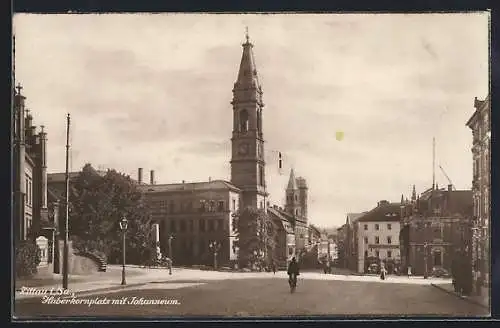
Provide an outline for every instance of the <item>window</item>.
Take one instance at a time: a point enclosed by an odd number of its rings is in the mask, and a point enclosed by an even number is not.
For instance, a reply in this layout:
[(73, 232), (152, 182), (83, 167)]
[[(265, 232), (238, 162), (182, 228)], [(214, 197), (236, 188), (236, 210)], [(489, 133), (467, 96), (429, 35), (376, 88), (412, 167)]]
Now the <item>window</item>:
[(298, 197), (299, 196), (295, 195), (295, 201), (298, 201)]
[(364, 243), (367, 244), (368, 244), (368, 237), (364, 237)]
[(189, 229), (192, 233), (194, 230), (194, 220), (192, 219), (191, 218), (189, 226)]
[(364, 252), (364, 257), (367, 258), (368, 256), (368, 252), (366, 249)]
[(293, 255), (293, 248), (289, 248), (289, 252), (288, 252), (290, 256)]
[(224, 221), (223, 219), (219, 219), (219, 223), (218, 225), (220, 230), (224, 231), (226, 230), (225, 228)]
[(209, 203), (209, 211), (211, 212), (215, 212), (215, 201), (211, 200)]
[(295, 211), (295, 215), (298, 215), (299, 214), (299, 210), (297, 208)]
[(379, 244), (380, 241), (378, 236), (375, 236), (375, 244)]
[(206, 204), (205, 200), (200, 200), (200, 204), (199, 211), (201, 212), (205, 212), (206, 210)]
[(245, 109), (240, 112), (240, 132), (247, 132), (249, 129), (249, 118), (248, 113)]
[(28, 204), (28, 191), (29, 187), (28, 184), (29, 184), (28, 180), (28, 176), (25, 176), (25, 203)]
[(210, 220), (208, 220), (208, 231), (214, 231), (214, 221)]
[(387, 228), (388, 230), (392, 230), (392, 225), (391, 224), (387, 224)]
[(181, 232), (185, 232), (186, 230), (186, 222), (183, 220), (181, 220), (180, 223), (180, 230)]
[(392, 251), (388, 250), (390, 251), (387, 251), (387, 257), (390, 258), (392, 257)]
[(380, 254), (378, 250), (375, 252), (376, 257), (379, 258)]
[(170, 204), (169, 209), (171, 214), (174, 213), (175, 209), (175, 203), (172, 201), (170, 201)]
[(205, 219), (200, 219), (199, 224), (199, 230), (203, 232), (206, 230), (205, 221)]
[(368, 225), (366, 224), (364, 224), (364, 230), (368, 230)]
[(375, 230), (379, 230), (379, 224), (375, 224)]
[(171, 220), (170, 223), (170, 231), (172, 232), (176, 232), (176, 224), (175, 220)]
[(439, 250), (435, 250), (433, 254), (434, 255), (433, 257), (434, 261), (432, 262), (434, 262), (434, 266), (440, 266), (442, 265), (441, 256), (441, 251)]
[(218, 211), (220, 212), (224, 211), (224, 201), (219, 201), (218, 204)]
[(260, 208), (263, 209), (264, 208), (263, 201), (261, 201), (260, 204)]
[(390, 236), (387, 237), (387, 242), (388, 244), (392, 244), (392, 237)]
[(236, 211), (236, 201), (234, 198), (232, 201), (232, 210), (235, 211)]

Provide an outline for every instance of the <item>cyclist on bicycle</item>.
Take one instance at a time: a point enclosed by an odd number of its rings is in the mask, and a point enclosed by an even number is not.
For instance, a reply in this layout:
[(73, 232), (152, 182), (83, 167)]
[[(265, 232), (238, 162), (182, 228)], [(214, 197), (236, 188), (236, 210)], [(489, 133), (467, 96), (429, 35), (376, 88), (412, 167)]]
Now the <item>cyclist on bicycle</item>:
[(287, 271), (288, 276), (289, 274), (289, 282), (296, 286), (297, 281), (297, 277), (300, 273), (299, 272), (299, 267), (295, 257), (293, 257), (290, 262)]

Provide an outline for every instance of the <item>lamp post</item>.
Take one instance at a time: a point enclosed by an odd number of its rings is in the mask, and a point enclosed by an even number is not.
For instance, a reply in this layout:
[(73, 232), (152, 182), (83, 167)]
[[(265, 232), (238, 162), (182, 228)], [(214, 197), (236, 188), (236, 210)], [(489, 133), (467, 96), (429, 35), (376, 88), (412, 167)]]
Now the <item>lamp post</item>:
[(213, 252), (214, 256), (214, 270), (218, 269), (217, 268), (217, 257), (218, 251), (219, 251), (221, 246), (220, 242), (214, 241), (213, 241), (209, 243), (209, 249)]
[(128, 222), (126, 218), (122, 216), (122, 218), (119, 223), (120, 223), (120, 228), (122, 232), (122, 257), (123, 255), (122, 262), (122, 280), (121, 285), (126, 285), (125, 271), (126, 255), (126, 248), (125, 241), (126, 231), (128, 226)]
[(428, 265), (427, 260), (428, 262), (427, 253), (428, 246), (427, 242), (425, 242), (423, 247), (424, 249), (424, 279), (427, 279), (428, 277)]
[(172, 257), (172, 240), (174, 239), (173, 235), (170, 235), (168, 239), (169, 253), (169, 257), (170, 261), (169, 266), (169, 275), (173, 274), (172, 273), (173, 258)]

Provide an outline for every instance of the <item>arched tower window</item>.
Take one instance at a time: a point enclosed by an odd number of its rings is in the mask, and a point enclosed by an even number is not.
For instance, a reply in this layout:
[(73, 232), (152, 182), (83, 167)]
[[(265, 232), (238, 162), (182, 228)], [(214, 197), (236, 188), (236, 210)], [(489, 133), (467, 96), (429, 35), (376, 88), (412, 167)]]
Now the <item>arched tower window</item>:
[(240, 112), (240, 132), (247, 132), (249, 128), (249, 118), (248, 113), (246, 109), (245, 109)]
[(260, 109), (258, 109), (257, 114), (257, 126), (258, 132), (262, 133), (262, 110)]

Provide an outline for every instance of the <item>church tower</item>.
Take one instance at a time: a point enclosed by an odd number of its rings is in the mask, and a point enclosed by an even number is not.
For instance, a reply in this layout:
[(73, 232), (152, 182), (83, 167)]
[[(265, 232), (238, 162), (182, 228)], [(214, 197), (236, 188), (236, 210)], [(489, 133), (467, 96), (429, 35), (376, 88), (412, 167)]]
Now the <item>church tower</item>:
[(300, 217), (304, 214), (301, 212), (300, 195), (300, 191), (297, 185), (297, 180), (296, 180), (293, 168), (292, 167), (290, 174), (289, 181), (286, 190), (286, 198), (285, 211), (295, 216)]
[(231, 182), (242, 190), (242, 207), (265, 208), (266, 187), (265, 178), (264, 145), (262, 122), (262, 110), (264, 106), (262, 99), (262, 90), (259, 81), (252, 49), (254, 45), (249, 41), (248, 30), (246, 36), (246, 41), (243, 45), (243, 51), (236, 83), (234, 83), (232, 104), (233, 108), (232, 155), (231, 162)]

